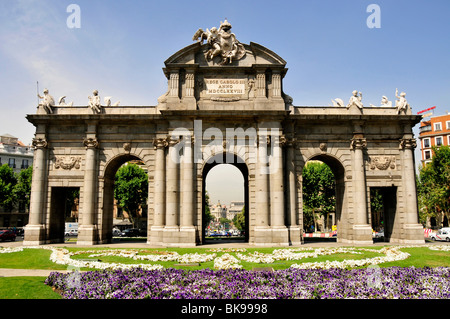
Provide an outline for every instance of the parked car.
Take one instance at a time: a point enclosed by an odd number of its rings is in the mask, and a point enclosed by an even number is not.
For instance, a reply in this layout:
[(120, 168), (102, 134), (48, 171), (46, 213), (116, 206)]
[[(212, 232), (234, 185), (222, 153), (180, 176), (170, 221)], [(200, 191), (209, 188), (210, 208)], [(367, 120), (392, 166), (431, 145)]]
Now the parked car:
[(119, 229), (115, 228), (112, 230), (112, 234), (114, 237), (121, 236), (122, 233)]
[(442, 228), (436, 233), (432, 233), (430, 234), (430, 238), (434, 241), (445, 241), (450, 242), (450, 228)]
[(125, 229), (121, 234), (122, 237), (138, 237), (140, 236), (140, 232), (139, 229)]
[(0, 240), (3, 241), (9, 240), (14, 241), (15, 241), (16, 237), (16, 234), (11, 230), (0, 230)]
[(71, 230), (65, 231), (65, 236), (78, 236), (78, 230), (74, 229), (69, 229)]

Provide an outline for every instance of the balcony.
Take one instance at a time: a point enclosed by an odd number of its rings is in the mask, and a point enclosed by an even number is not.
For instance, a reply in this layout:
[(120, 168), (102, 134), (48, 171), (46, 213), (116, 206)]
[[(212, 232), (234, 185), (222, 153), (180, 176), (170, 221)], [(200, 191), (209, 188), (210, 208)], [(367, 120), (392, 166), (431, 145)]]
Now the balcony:
[(421, 126), (419, 130), (420, 130), (420, 133), (430, 132), (432, 131), (432, 127), (431, 125), (427, 125), (425, 126)]

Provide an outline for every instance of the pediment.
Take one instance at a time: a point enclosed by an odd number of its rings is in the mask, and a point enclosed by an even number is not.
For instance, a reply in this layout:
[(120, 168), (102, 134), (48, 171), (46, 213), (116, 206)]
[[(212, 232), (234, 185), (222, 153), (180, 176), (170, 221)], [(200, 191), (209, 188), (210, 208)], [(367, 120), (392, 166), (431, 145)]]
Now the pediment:
[(220, 65), (221, 60), (218, 56), (212, 59), (209, 59), (205, 56), (210, 48), (209, 44), (201, 44), (200, 42), (196, 42), (176, 52), (165, 61), (166, 68), (181, 67), (187, 67), (191, 66), (195, 68), (200, 67), (204, 68), (211, 67), (215, 68), (220, 67), (226, 68), (239, 67), (251, 67), (260, 66), (280, 68), (284, 68), (287, 62), (280, 57), (280, 56), (271, 50), (259, 44), (252, 42), (249, 44), (242, 44), (245, 49), (245, 55), (241, 58), (225, 65)]

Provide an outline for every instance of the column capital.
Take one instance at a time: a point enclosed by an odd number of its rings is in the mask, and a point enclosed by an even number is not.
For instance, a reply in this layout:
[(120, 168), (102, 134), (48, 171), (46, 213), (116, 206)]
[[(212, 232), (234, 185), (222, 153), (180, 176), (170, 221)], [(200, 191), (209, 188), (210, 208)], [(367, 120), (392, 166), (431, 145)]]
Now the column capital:
[(169, 147), (173, 147), (174, 146), (180, 142), (180, 139), (178, 138), (173, 138), (172, 136), (168, 136), (166, 139), (166, 142)]
[(34, 138), (32, 141), (32, 146), (36, 148), (36, 149), (40, 149), (47, 148), (48, 144), (47, 140), (44, 138)]
[(83, 143), (83, 144), (86, 148), (87, 149), (98, 148), (99, 144), (98, 139), (94, 137), (95, 138), (84, 138)]
[(153, 141), (154, 149), (163, 149), (167, 147), (168, 145), (167, 139), (163, 138), (155, 138)]
[(367, 147), (367, 141), (365, 138), (359, 137), (355, 137), (351, 139), (350, 148), (353, 149), (361, 149), (361, 150)]
[(399, 142), (399, 149), (413, 149), (417, 147), (416, 139), (412, 138), (401, 138)]

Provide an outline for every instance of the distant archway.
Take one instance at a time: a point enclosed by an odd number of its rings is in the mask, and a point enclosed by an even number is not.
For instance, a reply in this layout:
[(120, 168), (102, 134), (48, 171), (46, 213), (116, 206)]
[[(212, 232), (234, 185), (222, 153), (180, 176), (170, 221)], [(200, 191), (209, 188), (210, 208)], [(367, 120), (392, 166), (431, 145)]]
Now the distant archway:
[(244, 183), (244, 208), (245, 222), (244, 237), (243, 241), (248, 243), (249, 239), (249, 199), (248, 168), (244, 161), (238, 156), (234, 154), (226, 153), (222, 153), (214, 156), (207, 161), (204, 166), (202, 172), (202, 244), (207, 242), (205, 234), (205, 224), (206, 192), (206, 180), (209, 172), (216, 166), (226, 164), (231, 165), (237, 168), (241, 173), (243, 177)]

